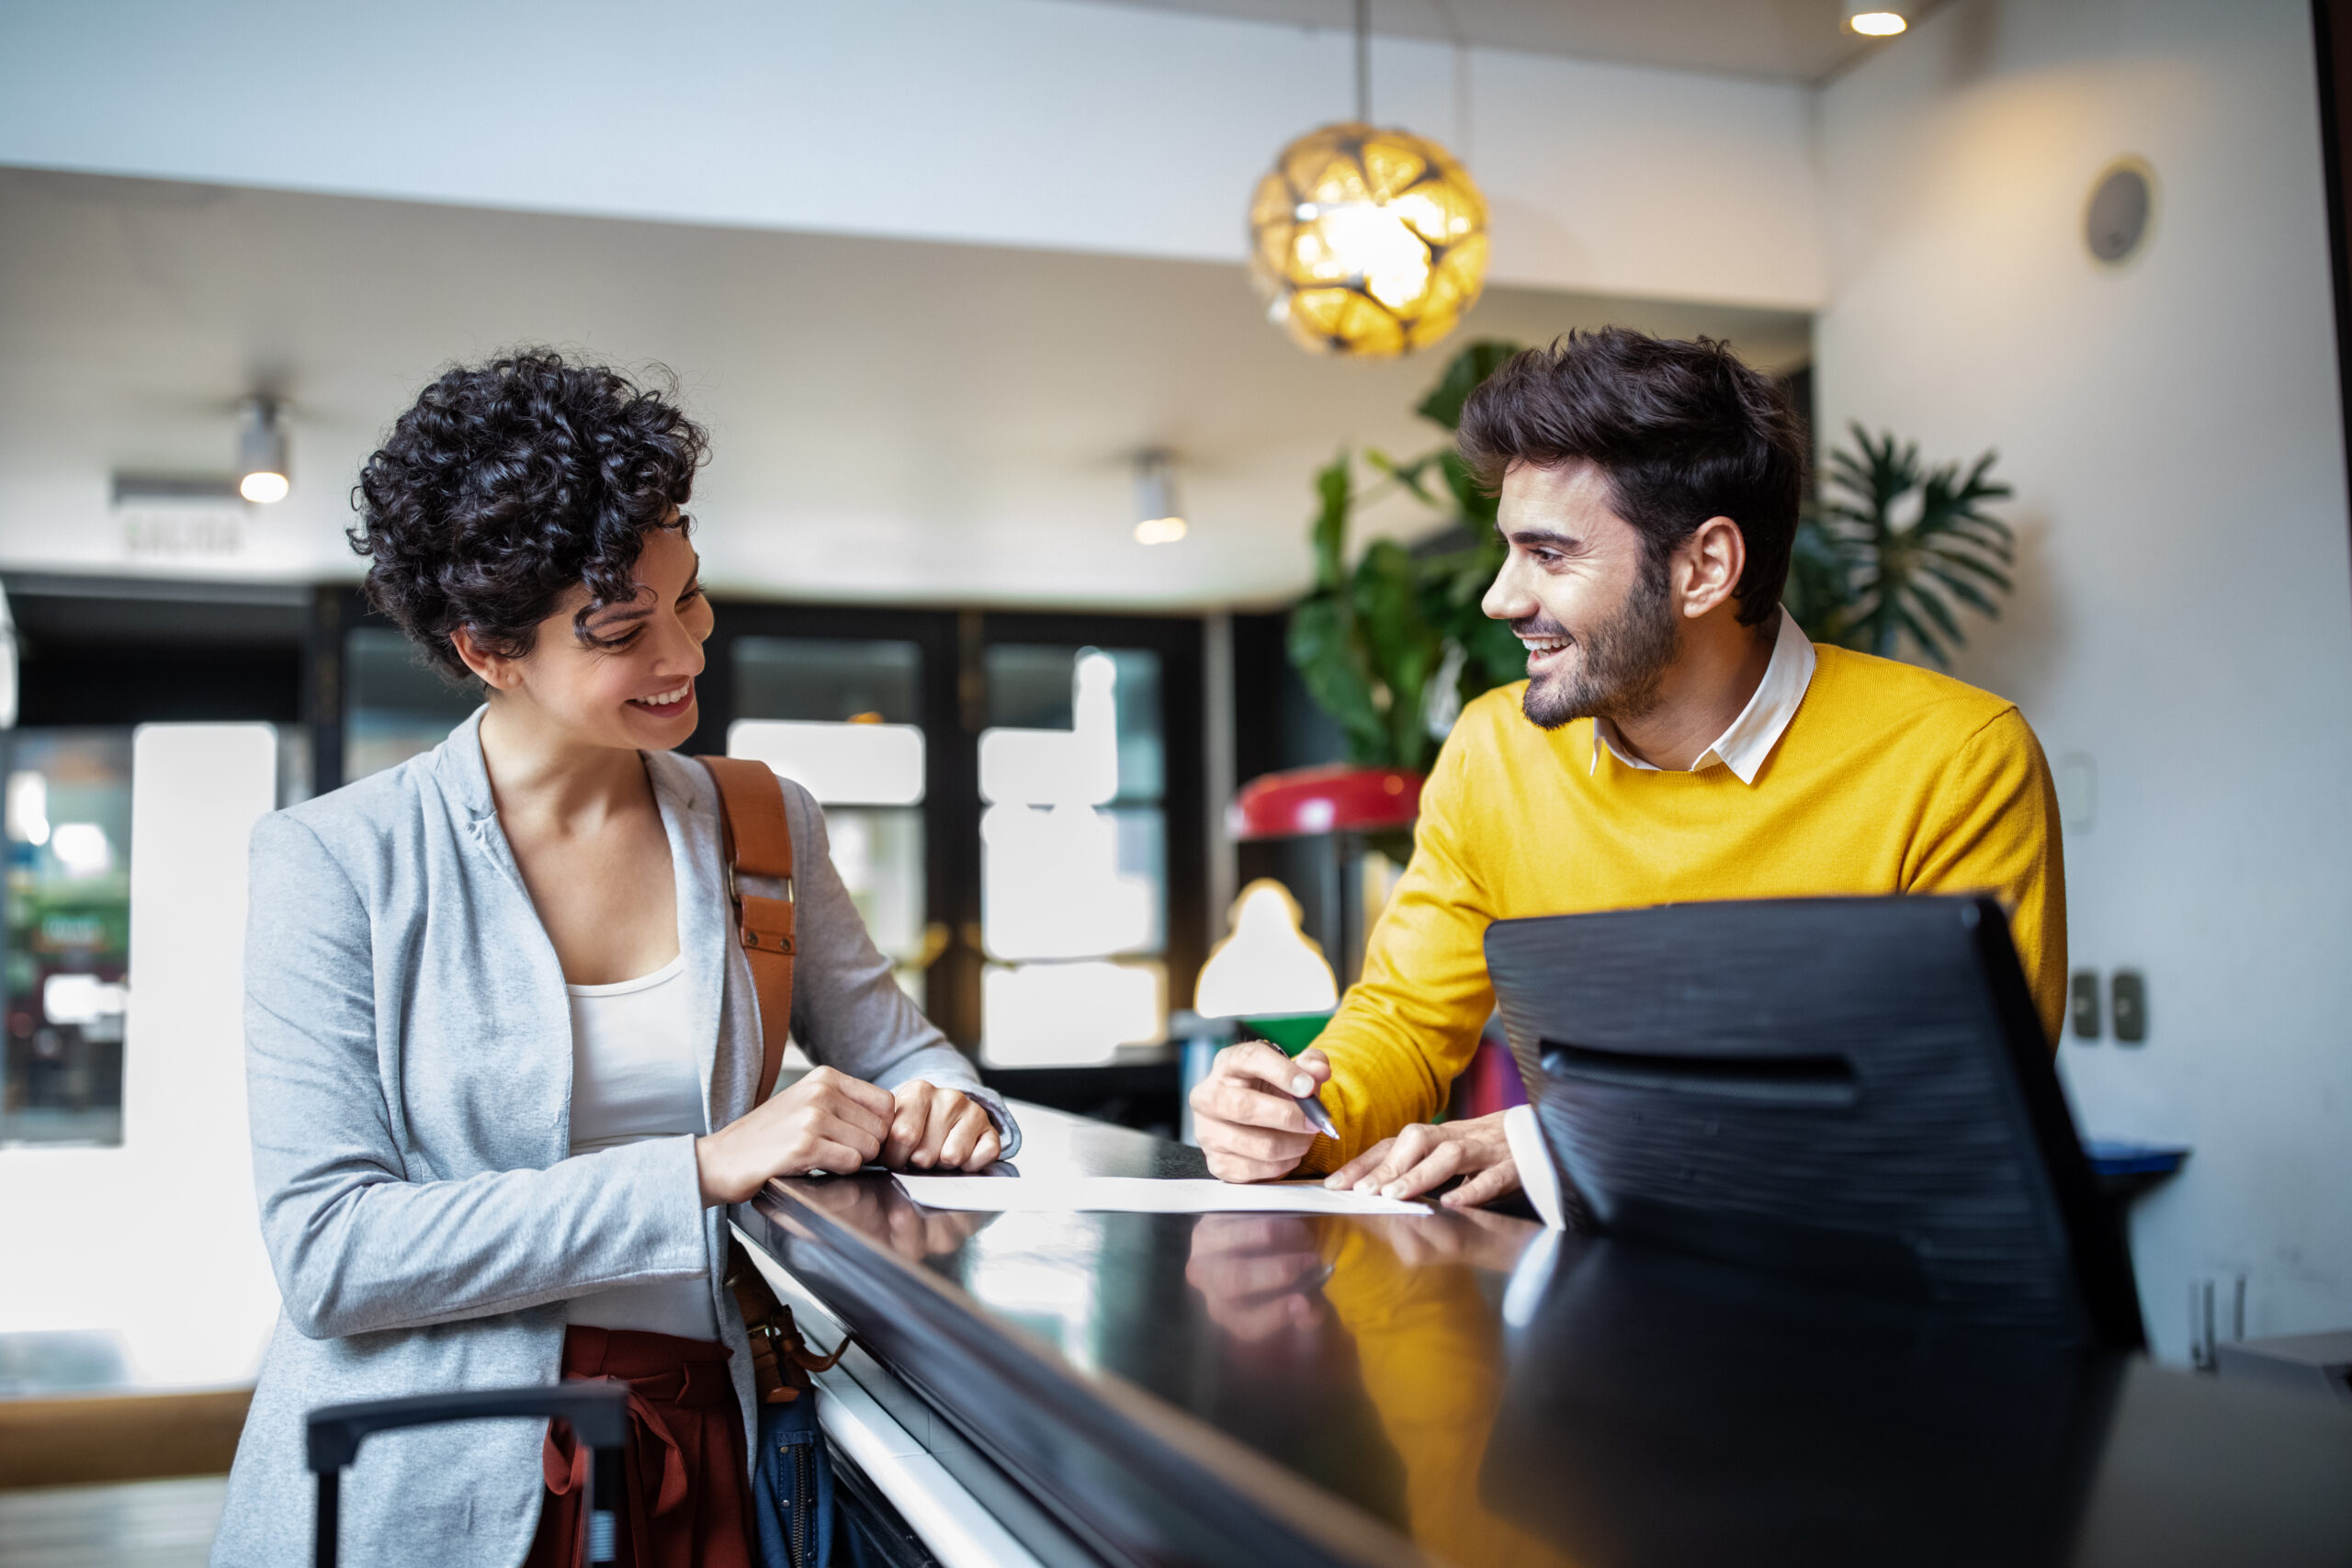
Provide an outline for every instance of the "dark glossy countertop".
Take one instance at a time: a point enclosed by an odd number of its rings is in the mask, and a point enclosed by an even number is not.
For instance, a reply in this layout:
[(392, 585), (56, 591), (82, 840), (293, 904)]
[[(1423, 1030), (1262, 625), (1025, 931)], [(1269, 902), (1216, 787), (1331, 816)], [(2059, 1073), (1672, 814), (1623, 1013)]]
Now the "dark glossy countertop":
[[(994, 1468), (977, 1495), (1019, 1491), (1050, 1524), (1031, 1545), (1046, 1562), (1447, 1562), (1475, 1568), (1577, 1563), (2352, 1563), (2352, 1416), (2327, 1403), (2222, 1384), (2123, 1357), (2041, 1347), (1855, 1301), (1787, 1292), (1716, 1266), (1561, 1234), (1498, 1214), (1351, 1219), (1252, 1215), (971, 1214), (920, 1210), (882, 1175), (777, 1183), (736, 1218)], [(1022, 1172), (1197, 1177), (1197, 1150), (1026, 1107)]]

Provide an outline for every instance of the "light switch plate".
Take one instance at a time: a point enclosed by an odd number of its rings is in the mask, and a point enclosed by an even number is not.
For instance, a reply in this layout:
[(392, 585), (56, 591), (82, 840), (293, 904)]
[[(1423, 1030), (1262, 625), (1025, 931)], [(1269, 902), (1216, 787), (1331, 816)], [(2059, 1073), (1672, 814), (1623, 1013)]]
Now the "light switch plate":
[(2119, 1043), (2140, 1043), (2146, 1040), (2148, 1022), (2145, 980), (2137, 970), (2118, 970), (2113, 976), (2111, 986), (2111, 1009), (2115, 1038)]
[(2054, 768), (2054, 785), (2059, 803), (2061, 821), (2066, 833), (2088, 833), (2095, 825), (2097, 814), (2097, 770), (2094, 759), (2087, 754), (2076, 752), (2061, 755)]

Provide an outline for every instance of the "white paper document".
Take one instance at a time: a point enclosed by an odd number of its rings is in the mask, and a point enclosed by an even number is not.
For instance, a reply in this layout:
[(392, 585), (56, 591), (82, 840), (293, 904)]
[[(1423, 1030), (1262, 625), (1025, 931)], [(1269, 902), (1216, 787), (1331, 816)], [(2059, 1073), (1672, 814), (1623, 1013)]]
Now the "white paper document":
[(933, 1208), (984, 1212), (1060, 1212), (1081, 1211), (1172, 1213), (1206, 1213), (1245, 1212), (1317, 1213), (1425, 1215), (1431, 1212), (1428, 1204), (1327, 1189), (1318, 1181), (1239, 1185), (1207, 1179), (1103, 1177), (1042, 1179), (1017, 1177), (898, 1175), (895, 1179), (916, 1202)]

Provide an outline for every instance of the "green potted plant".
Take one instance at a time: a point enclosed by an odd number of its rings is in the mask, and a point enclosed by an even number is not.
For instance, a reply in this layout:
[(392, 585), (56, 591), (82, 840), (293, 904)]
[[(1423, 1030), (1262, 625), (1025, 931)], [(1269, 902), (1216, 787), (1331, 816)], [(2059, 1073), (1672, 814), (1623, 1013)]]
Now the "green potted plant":
[[(1524, 652), (1506, 626), (1486, 618), (1478, 604), (1500, 563), (1503, 547), (1494, 529), (1496, 499), (1479, 491), (1450, 442), (1408, 462), (1373, 449), (1363, 455), (1374, 478), (1359, 485), (1355, 457), (1344, 448), (1315, 478), (1317, 509), (1310, 529), (1317, 571), (1313, 587), (1290, 615), (1287, 654), (1315, 700), (1340, 723), (1351, 767), (1418, 774), (1424, 772), (1464, 702), (1523, 674)], [(1357, 509), (1400, 489), (1431, 507), (1439, 524), (1432, 545), (1415, 549), (1393, 540), (1375, 540), (1350, 563), (1348, 532)], [(1416, 412), (1451, 433), (1471, 391), (1520, 348), (1515, 344), (1482, 339), (1458, 352)], [(1392, 829), (1371, 835), (1371, 841), (1400, 861), (1409, 851), (1409, 833)]]

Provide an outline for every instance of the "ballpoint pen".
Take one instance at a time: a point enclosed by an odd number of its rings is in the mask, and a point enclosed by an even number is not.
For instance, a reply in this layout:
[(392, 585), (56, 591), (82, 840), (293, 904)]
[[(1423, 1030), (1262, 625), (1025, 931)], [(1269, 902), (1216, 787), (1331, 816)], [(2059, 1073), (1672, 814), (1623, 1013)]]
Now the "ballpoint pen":
[(1323, 1136), (1337, 1138), (1336, 1126), (1326, 1108), (1320, 1103), (1318, 1091), (1307, 1095), (1294, 1097), (1309, 1124)]

